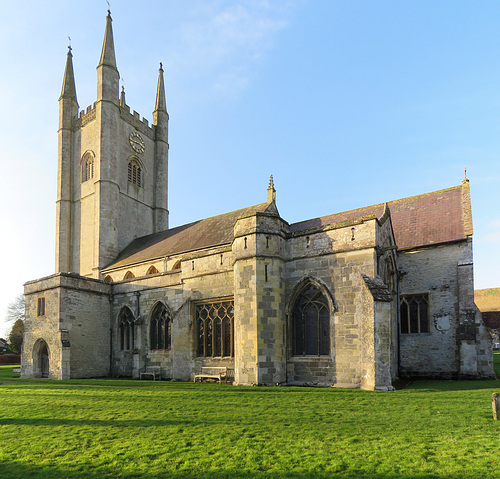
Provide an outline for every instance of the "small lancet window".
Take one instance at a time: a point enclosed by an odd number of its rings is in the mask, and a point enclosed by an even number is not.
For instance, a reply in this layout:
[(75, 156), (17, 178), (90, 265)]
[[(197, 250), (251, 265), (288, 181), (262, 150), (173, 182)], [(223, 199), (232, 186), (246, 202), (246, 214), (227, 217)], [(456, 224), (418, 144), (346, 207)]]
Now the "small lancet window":
[(92, 152), (86, 152), (83, 157), (82, 160), (82, 183), (94, 177), (94, 156)]
[(113, 282), (113, 280), (111, 276), (110, 275), (106, 275), (106, 277), (104, 279), (105, 282)]
[(131, 159), (128, 163), (128, 181), (133, 184), (139, 187), (143, 186), (142, 185), (142, 171), (141, 167), (136, 159)]
[(119, 328), (120, 350), (130, 350), (134, 348), (134, 317), (131, 311), (128, 307), (123, 307), (119, 315)]
[(126, 274), (125, 274), (123, 279), (125, 280), (135, 278), (135, 276), (131, 271), (127, 271)]
[(151, 275), (158, 274), (159, 272), (157, 268), (153, 265), (147, 270), (146, 275)]

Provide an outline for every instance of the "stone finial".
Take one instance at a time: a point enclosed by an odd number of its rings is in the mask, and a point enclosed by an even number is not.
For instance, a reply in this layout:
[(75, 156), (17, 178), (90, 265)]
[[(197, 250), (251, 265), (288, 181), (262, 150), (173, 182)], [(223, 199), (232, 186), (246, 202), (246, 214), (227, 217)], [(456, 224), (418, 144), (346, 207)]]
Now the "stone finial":
[(465, 167), (464, 165), (464, 178), (462, 182), (463, 183), (468, 183), (469, 181), (467, 177), (466, 165)]
[(121, 107), (125, 107), (126, 106), (125, 93), (124, 87), (122, 84), (122, 88), (120, 98), (120, 105)]
[(65, 97), (72, 98), (76, 101), (76, 91), (74, 75), (72, 59), (72, 50), (71, 45), (68, 45), (68, 48), (66, 64), (63, 80), (63, 83), (61, 93), (61, 98)]
[(155, 106), (155, 112), (158, 111), (167, 112), (166, 104), (166, 100), (164, 82), (164, 78), (163, 74), (164, 72), (163, 67), (161, 62), (160, 62), (158, 78), (157, 90)]
[(267, 202), (268, 204), (273, 203), (275, 202), (276, 198), (276, 192), (274, 186), (273, 176), (271, 174), (270, 176), (269, 184), (268, 188), (267, 193), (268, 191)]
[(114, 44), (112, 26), (112, 22), (111, 13), (108, 9), (108, 14), (106, 18), (106, 26), (102, 49), (99, 65), (107, 64), (117, 70), (116, 63)]

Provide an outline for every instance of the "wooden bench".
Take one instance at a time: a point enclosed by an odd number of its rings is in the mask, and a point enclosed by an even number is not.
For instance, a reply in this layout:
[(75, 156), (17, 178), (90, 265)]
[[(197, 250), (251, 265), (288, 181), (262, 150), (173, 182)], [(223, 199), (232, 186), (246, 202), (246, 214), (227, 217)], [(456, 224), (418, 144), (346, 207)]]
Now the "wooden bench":
[(223, 378), (225, 381), (227, 378), (228, 372), (226, 367), (202, 367), (200, 373), (194, 374), (194, 382), (196, 382), (196, 379), (199, 378), (201, 383), (201, 379), (217, 379), (221, 383)]
[(161, 380), (161, 368), (158, 366), (146, 366), (145, 370), (144, 371), (140, 373), (140, 379), (143, 379), (143, 377), (148, 377), (153, 380), (157, 380), (155, 379)]

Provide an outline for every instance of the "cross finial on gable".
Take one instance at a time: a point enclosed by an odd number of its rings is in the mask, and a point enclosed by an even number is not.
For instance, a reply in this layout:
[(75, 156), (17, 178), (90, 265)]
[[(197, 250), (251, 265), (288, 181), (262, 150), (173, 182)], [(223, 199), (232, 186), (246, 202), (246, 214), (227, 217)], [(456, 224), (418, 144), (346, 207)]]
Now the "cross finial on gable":
[(462, 183), (466, 183), (470, 181), (468, 179), (467, 176), (466, 166), (464, 166), (464, 178), (462, 182)]

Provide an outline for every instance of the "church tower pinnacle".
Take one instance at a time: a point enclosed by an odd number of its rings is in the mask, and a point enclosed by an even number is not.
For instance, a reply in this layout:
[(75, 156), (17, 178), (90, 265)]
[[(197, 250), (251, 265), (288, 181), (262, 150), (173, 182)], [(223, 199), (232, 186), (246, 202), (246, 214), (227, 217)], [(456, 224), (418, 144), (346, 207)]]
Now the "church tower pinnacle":
[(155, 152), (155, 164), (156, 168), (155, 175), (155, 199), (154, 222), (155, 232), (162, 231), (168, 229), (168, 200), (167, 196), (168, 190), (168, 151), (169, 147), (168, 140), (168, 123), (169, 117), (166, 106), (166, 102), (164, 82), (164, 73), (162, 63), (160, 63), (159, 69), (155, 108), (153, 115), (153, 124), (155, 128), (156, 151)]
[(61, 93), (59, 100), (58, 158), (58, 175), (56, 209), (56, 272), (69, 272), (71, 268), (72, 242), (72, 217), (73, 213), (72, 196), (73, 189), (72, 172), (74, 166), (73, 162), (74, 132), (73, 126), (78, 114), (78, 108), (72, 58), (71, 47), (68, 45), (68, 49)]
[(97, 95), (97, 100), (109, 100), (118, 103), (119, 89), (119, 73), (116, 65), (116, 61), (113, 36), (111, 12), (108, 9), (108, 14), (106, 18), (106, 26), (102, 49), (99, 65), (97, 67), (98, 76)]

